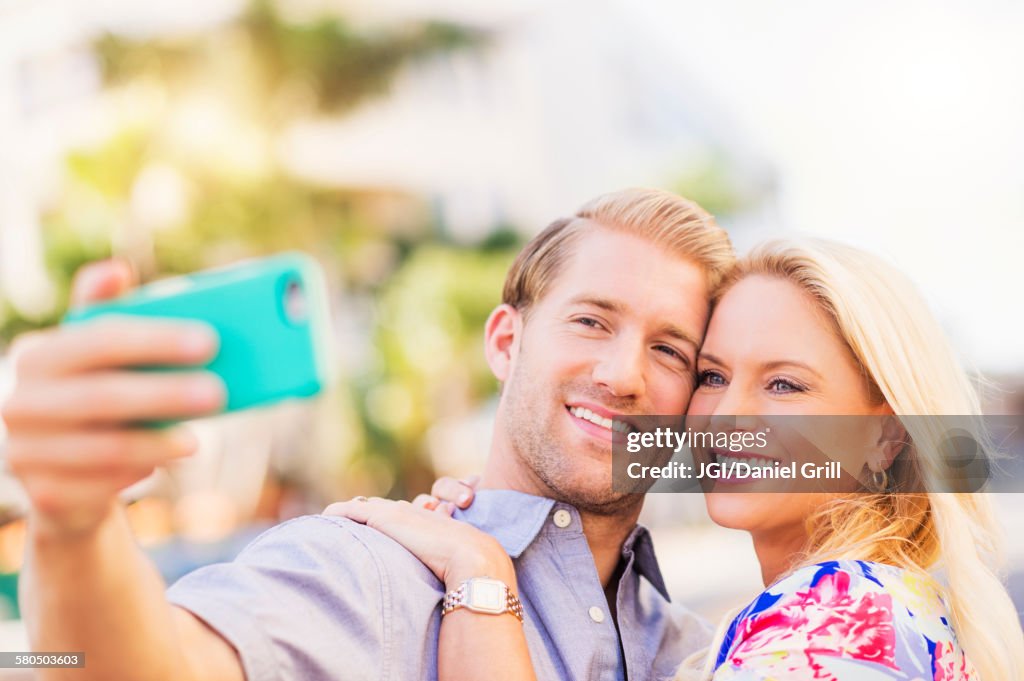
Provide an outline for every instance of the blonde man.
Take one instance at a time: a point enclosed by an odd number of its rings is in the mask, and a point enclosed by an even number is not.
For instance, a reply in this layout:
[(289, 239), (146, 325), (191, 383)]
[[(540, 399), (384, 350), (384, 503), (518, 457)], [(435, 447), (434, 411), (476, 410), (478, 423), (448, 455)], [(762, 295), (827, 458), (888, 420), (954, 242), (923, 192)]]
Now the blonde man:
[[(223, 403), (223, 390), (204, 373), (156, 374), (124, 371), (130, 365), (202, 362), (215, 351), (215, 341), (200, 328), (135, 321), (118, 321), (43, 332), (17, 351), (18, 385), (2, 413), (9, 427), (9, 464), (25, 485), (32, 503), (22, 597), (34, 650), (85, 650), (89, 664), (74, 679), (268, 680), (273, 679), (435, 679), (443, 583), (401, 546), (372, 529), (338, 517), (310, 516), (293, 520), (263, 534), (231, 563), (206, 567), (177, 582), (166, 594), (160, 576), (134, 545), (116, 493), (162, 463), (190, 453), (195, 446), (183, 432), (134, 431), (129, 423), (210, 413)], [(524, 629), (541, 679), (638, 679), (669, 676), (686, 654), (707, 643), (707, 630), (688, 613), (670, 605), (646, 529), (637, 525), (643, 495), (615, 494), (611, 488), (611, 420), (621, 414), (682, 414), (691, 396), (697, 352), (709, 315), (709, 294), (734, 258), (728, 237), (700, 207), (675, 195), (651, 190), (626, 190), (596, 198), (568, 219), (556, 221), (529, 243), (511, 268), (502, 300), (485, 327), (487, 361), (503, 387), (489, 457), (476, 503), (461, 519), (487, 532), (516, 561), (518, 587), (480, 581), (478, 597), (526, 617)], [(116, 295), (129, 285), (122, 272), (110, 262), (86, 271), (76, 293), (79, 300)], [(448, 594), (449, 605), (466, 594)]]

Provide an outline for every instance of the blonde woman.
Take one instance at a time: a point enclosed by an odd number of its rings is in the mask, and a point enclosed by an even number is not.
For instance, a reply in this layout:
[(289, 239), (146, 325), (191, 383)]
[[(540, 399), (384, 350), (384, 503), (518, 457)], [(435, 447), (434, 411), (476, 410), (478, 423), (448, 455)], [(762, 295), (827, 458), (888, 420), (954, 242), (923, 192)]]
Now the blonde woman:
[[(996, 524), (984, 494), (894, 493), (906, 475), (928, 480), (942, 474), (935, 436), (912, 419), (898, 420), (898, 447), (882, 442), (858, 463), (880, 484), (849, 494), (706, 494), (709, 515), (717, 524), (750, 532), (767, 589), (721, 626), (709, 650), (685, 660), (676, 678), (722, 681), (782, 679), (832, 680), (906, 679), (936, 681), (1013, 681), (1024, 678), (1024, 640), (1014, 606), (990, 564), (996, 554)], [(713, 312), (698, 359), (697, 384), (687, 416), (722, 414), (765, 415), (963, 415), (980, 413), (977, 396), (922, 300), (904, 277), (876, 257), (848, 247), (819, 241), (765, 244), (740, 262), (715, 292)], [(433, 510), (376, 499), (333, 504), (328, 511), (371, 525), (406, 546), (453, 590), (466, 579), (486, 574), (504, 579), (515, 590), (513, 562), (485, 534), (447, 517), (448, 503)], [(442, 619), (439, 671), (441, 680), (493, 678), (524, 680), (535, 679), (519, 623), (512, 617), (488, 617), (458, 609)]]

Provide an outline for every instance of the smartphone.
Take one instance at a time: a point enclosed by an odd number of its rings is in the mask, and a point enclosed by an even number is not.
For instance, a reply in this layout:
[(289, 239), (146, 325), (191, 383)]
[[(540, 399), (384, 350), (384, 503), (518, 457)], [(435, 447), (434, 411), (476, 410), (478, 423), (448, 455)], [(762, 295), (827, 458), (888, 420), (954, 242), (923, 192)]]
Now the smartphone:
[[(166, 279), (142, 286), (120, 298), (73, 310), (63, 320), (65, 324), (80, 324), (111, 314), (134, 315), (157, 318), (199, 320), (213, 326), (220, 338), (219, 353), (204, 367), (220, 376), (227, 389), (227, 412), (276, 402), (288, 398), (309, 398), (321, 392), (332, 374), (329, 310), (327, 293), (322, 270), (313, 257), (297, 252), (287, 252), (268, 257), (243, 261), (232, 265)], [(183, 367), (144, 367), (148, 370), (179, 370)]]

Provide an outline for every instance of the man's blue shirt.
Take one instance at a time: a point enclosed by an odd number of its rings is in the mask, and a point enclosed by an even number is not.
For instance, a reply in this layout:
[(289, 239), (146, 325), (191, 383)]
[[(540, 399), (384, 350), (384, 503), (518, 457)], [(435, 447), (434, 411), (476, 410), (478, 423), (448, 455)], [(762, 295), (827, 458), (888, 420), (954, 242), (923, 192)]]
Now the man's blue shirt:
[[(294, 519), (266, 531), (232, 562), (206, 566), (182, 578), (168, 590), (168, 599), (200, 617), (238, 650), (248, 681), (436, 680), (438, 634), (444, 585), (416, 558), (388, 536), (343, 518), (317, 515)], [(576, 508), (552, 500), (504, 490), (481, 490), (470, 508), (455, 516), (494, 536), (514, 560), (525, 617), (524, 629), (538, 679), (610, 681), (670, 678), (683, 657), (707, 644), (711, 633), (695, 615), (669, 601), (647, 529), (637, 525), (622, 547), (623, 569), (616, 598), (617, 622), (613, 621)], [(488, 656), (487, 650), (466, 650), (466, 656)]]

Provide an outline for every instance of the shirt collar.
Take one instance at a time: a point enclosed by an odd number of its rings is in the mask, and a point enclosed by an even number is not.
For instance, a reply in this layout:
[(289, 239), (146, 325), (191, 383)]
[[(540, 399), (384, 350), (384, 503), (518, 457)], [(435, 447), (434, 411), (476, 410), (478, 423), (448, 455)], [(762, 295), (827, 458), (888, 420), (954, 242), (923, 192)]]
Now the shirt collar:
[[(554, 500), (511, 490), (488, 489), (477, 491), (470, 507), (464, 510), (456, 510), (454, 517), (467, 522), (497, 539), (512, 559), (518, 558), (535, 539), (551, 514), (556, 504)], [(637, 525), (628, 536), (622, 547), (622, 555), (625, 560), (634, 559), (634, 568), (638, 574), (646, 578), (666, 601), (670, 600), (656, 557), (650, 533), (644, 526)]]
[(470, 507), (465, 510), (456, 510), (454, 517), (465, 521), (496, 538), (511, 558), (518, 558), (533, 541), (542, 527), (555, 503), (554, 500), (510, 490), (487, 489), (477, 491)]
[(628, 560), (631, 554), (634, 558), (634, 566), (638, 574), (647, 579), (651, 584), (666, 601), (671, 602), (656, 556), (652, 538), (648, 529), (638, 524), (627, 538), (623, 545), (622, 552), (623, 557)]

